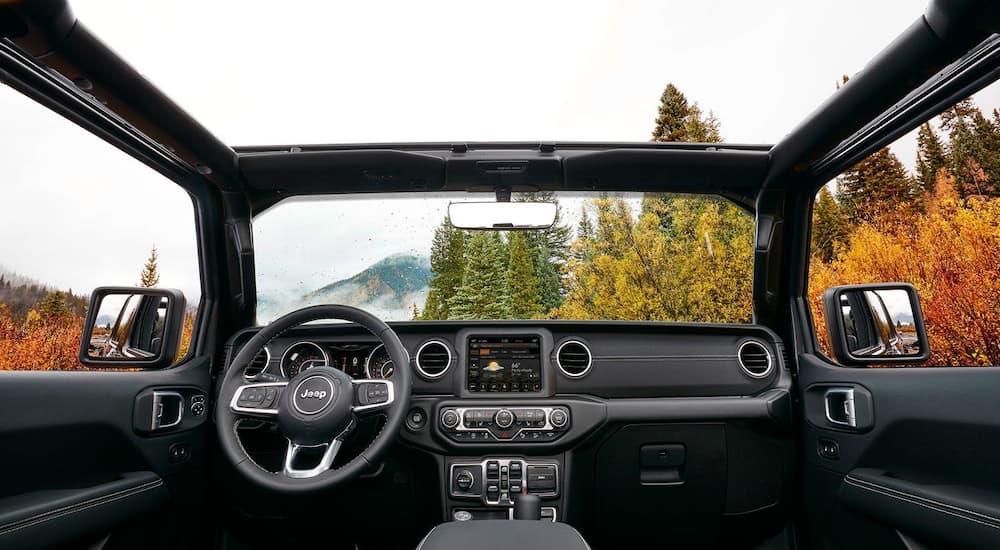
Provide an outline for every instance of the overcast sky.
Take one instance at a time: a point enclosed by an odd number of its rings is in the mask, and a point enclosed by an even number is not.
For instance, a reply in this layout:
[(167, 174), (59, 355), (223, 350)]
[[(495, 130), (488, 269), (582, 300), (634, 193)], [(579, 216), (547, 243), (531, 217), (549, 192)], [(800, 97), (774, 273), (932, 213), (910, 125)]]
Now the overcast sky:
[[(156, 3), (103, 0), (72, 0), (81, 21), (226, 143), (237, 145), (399, 141), (548, 140), (644, 141), (649, 138), (661, 90), (669, 81), (720, 119), (723, 137), (730, 142), (775, 143), (831, 94), (840, 74), (853, 74), (923, 12), (925, 0), (801, 2), (689, 1), (336, 2), (173, 1)], [(151, 245), (160, 247), (164, 284), (198, 295), (190, 203), (184, 194), (142, 166), (5, 89), (0, 89), (0, 111), (5, 131), (0, 134), (3, 167), (0, 265), (52, 284), (84, 291), (100, 284), (133, 284)], [(362, 252), (330, 243), (328, 262)], [(978, 102), (990, 109), (1000, 104), (996, 86)], [(900, 159), (912, 166), (912, 144), (899, 145)], [(305, 228), (322, 218), (302, 219)], [(145, 203), (145, 211), (124, 206)]]

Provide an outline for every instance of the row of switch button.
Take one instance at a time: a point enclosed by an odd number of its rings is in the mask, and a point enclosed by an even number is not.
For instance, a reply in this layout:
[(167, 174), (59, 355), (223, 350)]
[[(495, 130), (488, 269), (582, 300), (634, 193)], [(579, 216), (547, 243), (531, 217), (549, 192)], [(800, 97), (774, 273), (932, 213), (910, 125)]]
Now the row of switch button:
[(280, 387), (276, 386), (257, 386), (243, 388), (237, 401), (237, 406), (252, 409), (269, 409), (273, 408), (277, 400)]

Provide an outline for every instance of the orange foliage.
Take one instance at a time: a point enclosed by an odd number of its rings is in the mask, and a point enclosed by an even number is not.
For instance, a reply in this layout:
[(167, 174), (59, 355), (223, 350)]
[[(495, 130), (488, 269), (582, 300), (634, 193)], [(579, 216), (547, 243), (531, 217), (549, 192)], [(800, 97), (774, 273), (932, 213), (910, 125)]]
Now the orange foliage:
[(71, 314), (45, 319), (32, 310), (23, 322), (18, 322), (10, 313), (4, 304), (0, 304), (0, 370), (76, 370), (84, 368), (77, 360), (84, 318)]
[[(14, 318), (5, 304), (0, 304), (0, 370), (88, 370), (78, 362), (78, 355), (84, 322), (84, 317), (70, 313), (54, 318), (45, 319), (34, 310), (29, 311), (23, 323)], [(193, 335), (195, 316), (189, 313), (185, 315), (178, 357), (179, 360), (185, 358)], [(124, 370), (122, 369), (96, 369), (100, 370)]]
[(810, 266), (809, 299), (821, 345), (828, 351), (827, 332), (823, 318), (822, 293), (828, 286), (876, 282), (910, 282), (916, 287), (925, 319), (932, 354), (930, 364), (954, 366), (964, 365), (975, 366), (1000, 365), (1000, 253), (1000, 198), (971, 197), (961, 201), (954, 190), (954, 179), (942, 173), (938, 179), (935, 193), (925, 198), (925, 213), (862, 224), (853, 231), (849, 245), (840, 251), (831, 263), (825, 264), (814, 258)]

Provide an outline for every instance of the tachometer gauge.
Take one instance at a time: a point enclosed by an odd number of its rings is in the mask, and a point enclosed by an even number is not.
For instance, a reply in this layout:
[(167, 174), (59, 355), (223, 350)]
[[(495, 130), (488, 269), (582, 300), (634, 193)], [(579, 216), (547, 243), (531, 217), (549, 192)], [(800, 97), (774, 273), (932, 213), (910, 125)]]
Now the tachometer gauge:
[(317, 344), (313, 342), (300, 342), (293, 345), (286, 350), (282, 357), (280, 365), (281, 372), (285, 377), (290, 379), (295, 377), (301, 372), (315, 366), (323, 366), (329, 364), (329, 359), (325, 350)]
[(391, 377), (394, 371), (394, 364), (384, 346), (380, 344), (370, 354), (366, 362), (365, 369), (365, 373), (368, 378), (375, 379), (385, 379)]

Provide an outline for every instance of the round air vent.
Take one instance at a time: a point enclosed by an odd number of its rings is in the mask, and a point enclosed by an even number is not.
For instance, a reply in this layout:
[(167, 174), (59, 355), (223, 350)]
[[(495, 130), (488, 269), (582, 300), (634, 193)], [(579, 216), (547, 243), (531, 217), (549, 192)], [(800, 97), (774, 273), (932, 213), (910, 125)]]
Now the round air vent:
[(558, 348), (556, 354), (556, 358), (557, 366), (564, 375), (571, 378), (580, 378), (586, 375), (589, 371), (592, 365), (592, 356), (588, 347), (583, 343), (577, 340), (569, 340), (562, 343)]
[(244, 371), (244, 377), (248, 379), (252, 379), (262, 372), (267, 366), (270, 361), (270, 355), (269, 350), (265, 347), (256, 355)]
[(756, 341), (745, 341), (739, 348), (738, 353), (738, 360), (741, 367), (749, 376), (756, 378), (762, 378), (766, 376), (770, 373), (772, 365), (772, 358), (769, 350), (762, 344)]
[(448, 369), (451, 363), (452, 357), (450, 349), (447, 345), (440, 341), (434, 340), (426, 342), (420, 346), (416, 354), (415, 361), (415, 365), (419, 374), (426, 378), (433, 379), (441, 377)]

